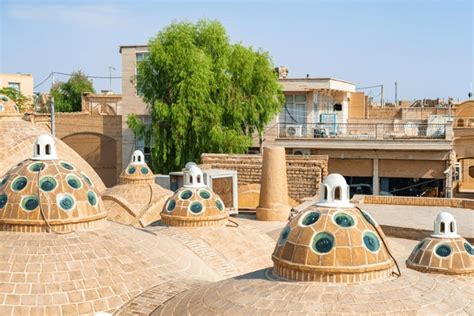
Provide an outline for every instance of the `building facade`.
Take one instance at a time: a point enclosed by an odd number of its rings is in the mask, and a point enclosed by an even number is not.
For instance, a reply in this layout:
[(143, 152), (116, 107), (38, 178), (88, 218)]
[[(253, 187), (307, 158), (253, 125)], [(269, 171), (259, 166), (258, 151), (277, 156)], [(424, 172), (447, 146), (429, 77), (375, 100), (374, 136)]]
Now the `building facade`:
[(10, 87), (15, 89), (22, 93), (25, 97), (32, 98), (33, 96), (33, 76), (30, 74), (22, 74), (19, 73), (15, 74), (0, 74), (0, 88)]
[[(351, 194), (374, 194), (424, 196), (451, 196), (453, 192), (453, 184), (454, 160), (452, 118), (448, 109), (441, 107), (409, 107), (371, 108), (364, 93), (358, 91), (353, 83), (332, 78), (289, 78), (282, 76), (280, 80), (286, 100), (281, 112), (270, 122), (265, 130), (262, 144), (258, 136), (254, 138), (252, 152), (259, 152), (263, 145), (275, 144), (286, 147), (287, 154), (302, 155), (329, 155), (329, 173), (339, 173), (345, 176), (351, 188)], [(149, 149), (143, 143), (137, 142), (126, 123), (127, 115), (133, 113), (149, 120), (146, 104), (138, 96), (135, 86), (136, 66), (148, 53), (148, 46), (121, 46), (123, 72), (122, 77), (123, 104), (119, 112), (123, 119), (123, 159), (128, 160), (131, 153), (137, 148), (149, 154)]]

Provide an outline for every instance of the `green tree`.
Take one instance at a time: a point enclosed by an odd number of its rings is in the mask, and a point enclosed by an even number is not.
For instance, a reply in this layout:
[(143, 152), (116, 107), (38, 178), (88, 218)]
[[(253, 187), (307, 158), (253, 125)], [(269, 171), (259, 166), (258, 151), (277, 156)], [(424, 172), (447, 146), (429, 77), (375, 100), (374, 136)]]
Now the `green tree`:
[(264, 127), (278, 112), (283, 104), (284, 98), (268, 53), (238, 44), (231, 44), (222, 24), (216, 21), (200, 20), (195, 24), (187, 22), (174, 23), (162, 30), (149, 43), (149, 55), (138, 64), (137, 87), (139, 94), (148, 105), (152, 124), (148, 127), (135, 115), (128, 116), (128, 124), (138, 138), (144, 139), (152, 145), (152, 167), (155, 171), (166, 172), (179, 169), (188, 161), (198, 161), (202, 152), (227, 153), (245, 153), (252, 142), (252, 135), (258, 133), (261, 139)]
[(23, 111), (32, 100), (29, 98), (23, 95), (21, 92), (14, 88), (10, 87), (5, 87), (0, 89), (0, 94), (6, 95), (9, 98), (17, 105), (20, 111)]
[(54, 97), (55, 105), (55, 110), (58, 112), (74, 112), (81, 111), (81, 99), (82, 93), (89, 92), (94, 93), (95, 91), (92, 83), (82, 71), (79, 70), (72, 73), (68, 81), (64, 82), (58, 82), (54, 84), (50, 91), (50, 95)]

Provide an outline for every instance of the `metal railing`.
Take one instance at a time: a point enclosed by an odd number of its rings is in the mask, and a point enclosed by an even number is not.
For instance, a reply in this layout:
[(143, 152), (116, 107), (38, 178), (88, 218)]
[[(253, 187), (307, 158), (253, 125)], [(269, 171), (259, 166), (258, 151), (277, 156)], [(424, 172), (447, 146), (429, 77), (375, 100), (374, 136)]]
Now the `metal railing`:
[(307, 139), (322, 138), (351, 139), (365, 140), (378, 139), (446, 139), (446, 124), (432, 124), (410, 123), (405, 123), (314, 123), (301, 124), (289, 123), (278, 123), (277, 128), (277, 132), (278, 138), (292, 139), (291, 138), (299, 139), (303, 138)]

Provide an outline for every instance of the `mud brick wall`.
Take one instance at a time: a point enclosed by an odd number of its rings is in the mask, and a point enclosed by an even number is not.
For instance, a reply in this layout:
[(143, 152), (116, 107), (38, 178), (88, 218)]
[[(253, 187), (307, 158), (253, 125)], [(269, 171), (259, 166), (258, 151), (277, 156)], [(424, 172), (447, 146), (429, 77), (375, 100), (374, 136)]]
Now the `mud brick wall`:
[[(306, 156), (288, 155), (286, 157), (289, 196), (297, 201), (301, 201), (305, 198), (311, 197), (319, 194), (320, 183), (327, 174), (328, 156), (322, 155), (310, 155)], [(247, 184), (260, 183), (262, 168), (262, 155), (239, 155), (217, 154), (209, 154), (205, 153), (200, 157), (204, 168), (210, 168), (232, 170), (238, 171), (238, 186)]]

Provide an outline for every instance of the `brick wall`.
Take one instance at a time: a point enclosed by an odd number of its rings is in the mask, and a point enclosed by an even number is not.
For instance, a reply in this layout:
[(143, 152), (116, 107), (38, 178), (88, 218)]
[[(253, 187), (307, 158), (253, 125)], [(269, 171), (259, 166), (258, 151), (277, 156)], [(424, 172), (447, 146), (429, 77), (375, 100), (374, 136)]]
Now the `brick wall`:
[[(289, 196), (297, 201), (301, 201), (305, 198), (314, 196), (319, 194), (319, 187), (322, 180), (327, 174), (328, 156), (320, 155), (302, 156), (286, 155), (287, 169), (287, 173)], [(254, 183), (260, 183), (262, 164), (262, 155), (239, 155), (217, 154), (203, 154), (201, 157), (203, 168), (214, 168), (238, 171), (238, 184), (242, 185)]]
[(389, 196), (373, 196), (367, 195), (365, 196), (354, 196), (353, 201), (362, 202), (368, 204), (382, 204), (405, 205), (434, 206), (439, 206), (461, 208), (467, 208), (474, 209), (474, 200), (453, 198), (450, 199), (446, 198), (415, 197)]

